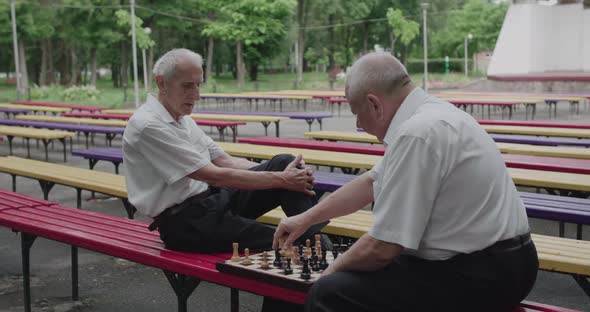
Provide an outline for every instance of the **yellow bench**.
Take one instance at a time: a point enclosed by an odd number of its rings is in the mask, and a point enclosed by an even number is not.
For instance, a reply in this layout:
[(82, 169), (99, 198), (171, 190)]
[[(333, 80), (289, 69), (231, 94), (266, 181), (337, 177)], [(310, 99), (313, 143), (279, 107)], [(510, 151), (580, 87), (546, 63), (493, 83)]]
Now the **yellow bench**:
[[(540, 269), (550, 271), (572, 275), (584, 289), (587, 282), (586, 279), (590, 274), (590, 242), (586, 241), (535, 234), (532, 237), (535, 243), (540, 263)], [(354, 238), (358, 238), (367, 233), (373, 223), (372, 212), (360, 210), (350, 215), (339, 217), (332, 220), (323, 230), (326, 233), (341, 236), (345, 236)], [(283, 211), (277, 208), (258, 218), (259, 222), (276, 225), (285, 217)]]
[(543, 127), (510, 126), (498, 125), (482, 125), (482, 128), (486, 130), (489, 133), (514, 134), (528, 135), (545, 136), (567, 137), (582, 138), (590, 138), (590, 129), (575, 129), (565, 128)]
[(66, 160), (66, 144), (65, 139), (69, 137), (73, 137), (75, 134), (71, 132), (45, 129), (26, 128), (14, 126), (0, 126), (0, 135), (6, 135), (9, 145), (9, 153), (11, 156), (13, 152), (12, 143), (14, 137), (23, 137), (26, 141), (27, 157), (31, 158), (30, 151), (30, 139), (35, 139), (43, 141), (45, 152), (45, 160), (48, 161), (48, 145), (52, 140), (56, 139), (63, 143), (64, 163)]
[(16, 176), (20, 176), (38, 180), (43, 191), (44, 197), (47, 200), (50, 191), (55, 184), (58, 184), (75, 188), (77, 192), (77, 208), (81, 208), (81, 191), (84, 190), (101, 193), (111, 196), (120, 198), (123, 202), (129, 218), (133, 218), (135, 208), (128, 202), (124, 176), (86, 169), (15, 157), (11, 156), (6, 157), (0, 157), (0, 172), (6, 173), (12, 175), (12, 190), (16, 193)]
[(19, 115), (14, 118), (20, 120), (38, 121), (43, 122), (68, 123), (73, 124), (93, 125), (97, 126), (120, 127), (126, 127), (127, 123), (126, 121), (118, 120), (93, 119), (91, 118), (77, 118), (71, 117), (51, 116), (29, 115)]
[(70, 108), (54, 107), (40, 106), (26, 105), (18, 104), (0, 103), (0, 107), (5, 108), (21, 109), (25, 109), (31, 111), (37, 112), (41, 111), (42, 112), (50, 112), (55, 114), (58, 113), (68, 112), (72, 110)]

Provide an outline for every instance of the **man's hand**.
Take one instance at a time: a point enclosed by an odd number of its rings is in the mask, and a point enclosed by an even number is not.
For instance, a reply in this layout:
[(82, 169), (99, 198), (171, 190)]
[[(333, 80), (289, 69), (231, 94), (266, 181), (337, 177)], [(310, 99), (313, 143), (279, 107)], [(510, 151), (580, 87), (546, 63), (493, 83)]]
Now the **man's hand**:
[(285, 169), (281, 174), (281, 177), (284, 182), (283, 187), (284, 188), (289, 190), (302, 192), (308, 195), (313, 196), (316, 194), (313, 190), (314, 180), (313, 174), (311, 168), (305, 166), (302, 155), (300, 153)]
[(309, 228), (310, 224), (307, 223), (305, 219), (305, 214), (306, 213), (282, 219), (277, 228), (273, 237), (273, 249), (279, 248), (279, 240), (284, 241), (282, 247), (291, 246), (296, 239), (300, 236)]

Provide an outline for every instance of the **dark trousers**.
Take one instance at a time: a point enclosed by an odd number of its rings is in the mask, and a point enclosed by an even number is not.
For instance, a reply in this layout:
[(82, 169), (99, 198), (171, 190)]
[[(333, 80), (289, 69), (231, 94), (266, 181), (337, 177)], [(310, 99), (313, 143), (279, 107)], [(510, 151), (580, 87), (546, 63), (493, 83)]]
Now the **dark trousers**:
[[(297, 192), (281, 189), (257, 190), (253, 191), (223, 188), (210, 188), (212, 194), (205, 198), (190, 198), (180, 204), (185, 206), (176, 214), (161, 218), (159, 226), (160, 235), (167, 248), (184, 251), (209, 253), (214, 252), (231, 252), (233, 242), (239, 243), (241, 252), (245, 247), (253, 251), (260, 250), (267, 250), (271, 248), (275, 228), (255, 221), (257, 218), (280, 205), (287, 216), (297, 215), (305, 211), (317, 203), (317, 196), (313, 197)], [(291, 155), (280, 154), (268, 161), (249, 170), (256, 171), (283, 171), (288, 164), (295, 158)], [(326, 223), (312, 226), (302, 237), (302, 239), (311, 238), (313, 234), (318, 233)]]
[(319, 279), (309, 292), (305, 306), (306, 311), (428, 311), (509, 311), (526, 297), (533, 286), (538, 268), (537, 254), (533, 242), (529, 241), (519, 248), (500, 252), (479, 252), (457, 256), (448, 260), (431, 261), (409, 256), (401, 256), (393, 263), (384, 269), (376, 272), (337, 272)]

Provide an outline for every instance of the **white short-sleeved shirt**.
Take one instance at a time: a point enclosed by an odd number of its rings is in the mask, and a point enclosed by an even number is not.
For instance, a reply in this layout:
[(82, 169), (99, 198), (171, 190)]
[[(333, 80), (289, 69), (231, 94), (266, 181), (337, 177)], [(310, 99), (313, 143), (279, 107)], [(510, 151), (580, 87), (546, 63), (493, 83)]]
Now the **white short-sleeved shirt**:
[(148, 95), (147, 101), (137, 110), (129, 120), (123, 136), (123, 153), (126, 170), (126, 186), (130, 203), (134, 205), (140, 213), (150, 217), (155, 217), (167, 208), (207, 189), (207, 183), (187, 177), (187, 175), (203, 167), (218, 157), (224, 154), (223, 150), (206, 135), (189, 116), (182, 116), (177, 123), (154, 95)]
[(428, 95), (421, 88), (415, 88), (404, 101), (392, 120), (385, 137), (386, 151), (384, 157), (368, 174), (373, 178), (374, 204), (374, 223), (368, 234), (376, 239), (398, 244), (406, 248), (404, 253), (431, 260), (445, 260), (459, 253), (468, 253), (483, 249), (498, 241), (526, 233), (529, 229), (526, 212), (496, 144), (471, 116), (446, 102)]

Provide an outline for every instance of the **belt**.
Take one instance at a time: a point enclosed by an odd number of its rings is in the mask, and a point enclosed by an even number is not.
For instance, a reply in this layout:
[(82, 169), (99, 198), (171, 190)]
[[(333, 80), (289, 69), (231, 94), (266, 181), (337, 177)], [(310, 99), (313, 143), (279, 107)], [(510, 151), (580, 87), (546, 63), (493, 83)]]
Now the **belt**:
[(469, 254), (473, 256), (484, 255), (495, 254), (512, 251), (519, 249), (524, 246), (529, 244), (532, 242), (530, 232), (520, 235), (514, 237), (506, 240), (499, 241), (490, 246), (486, 248)]
[(186, 199), (182, 202), (174, 205), (166, 209), (158, 215), (153, 218), (153, 222), (148, 226), (149, 231), (153, 231), (157, 229), (165, 218), (175, 215), (191, 204), (192, 202), (201, 200), (206, 198), (213, 193), (210, 188), (196, 195), (190, 197)]

